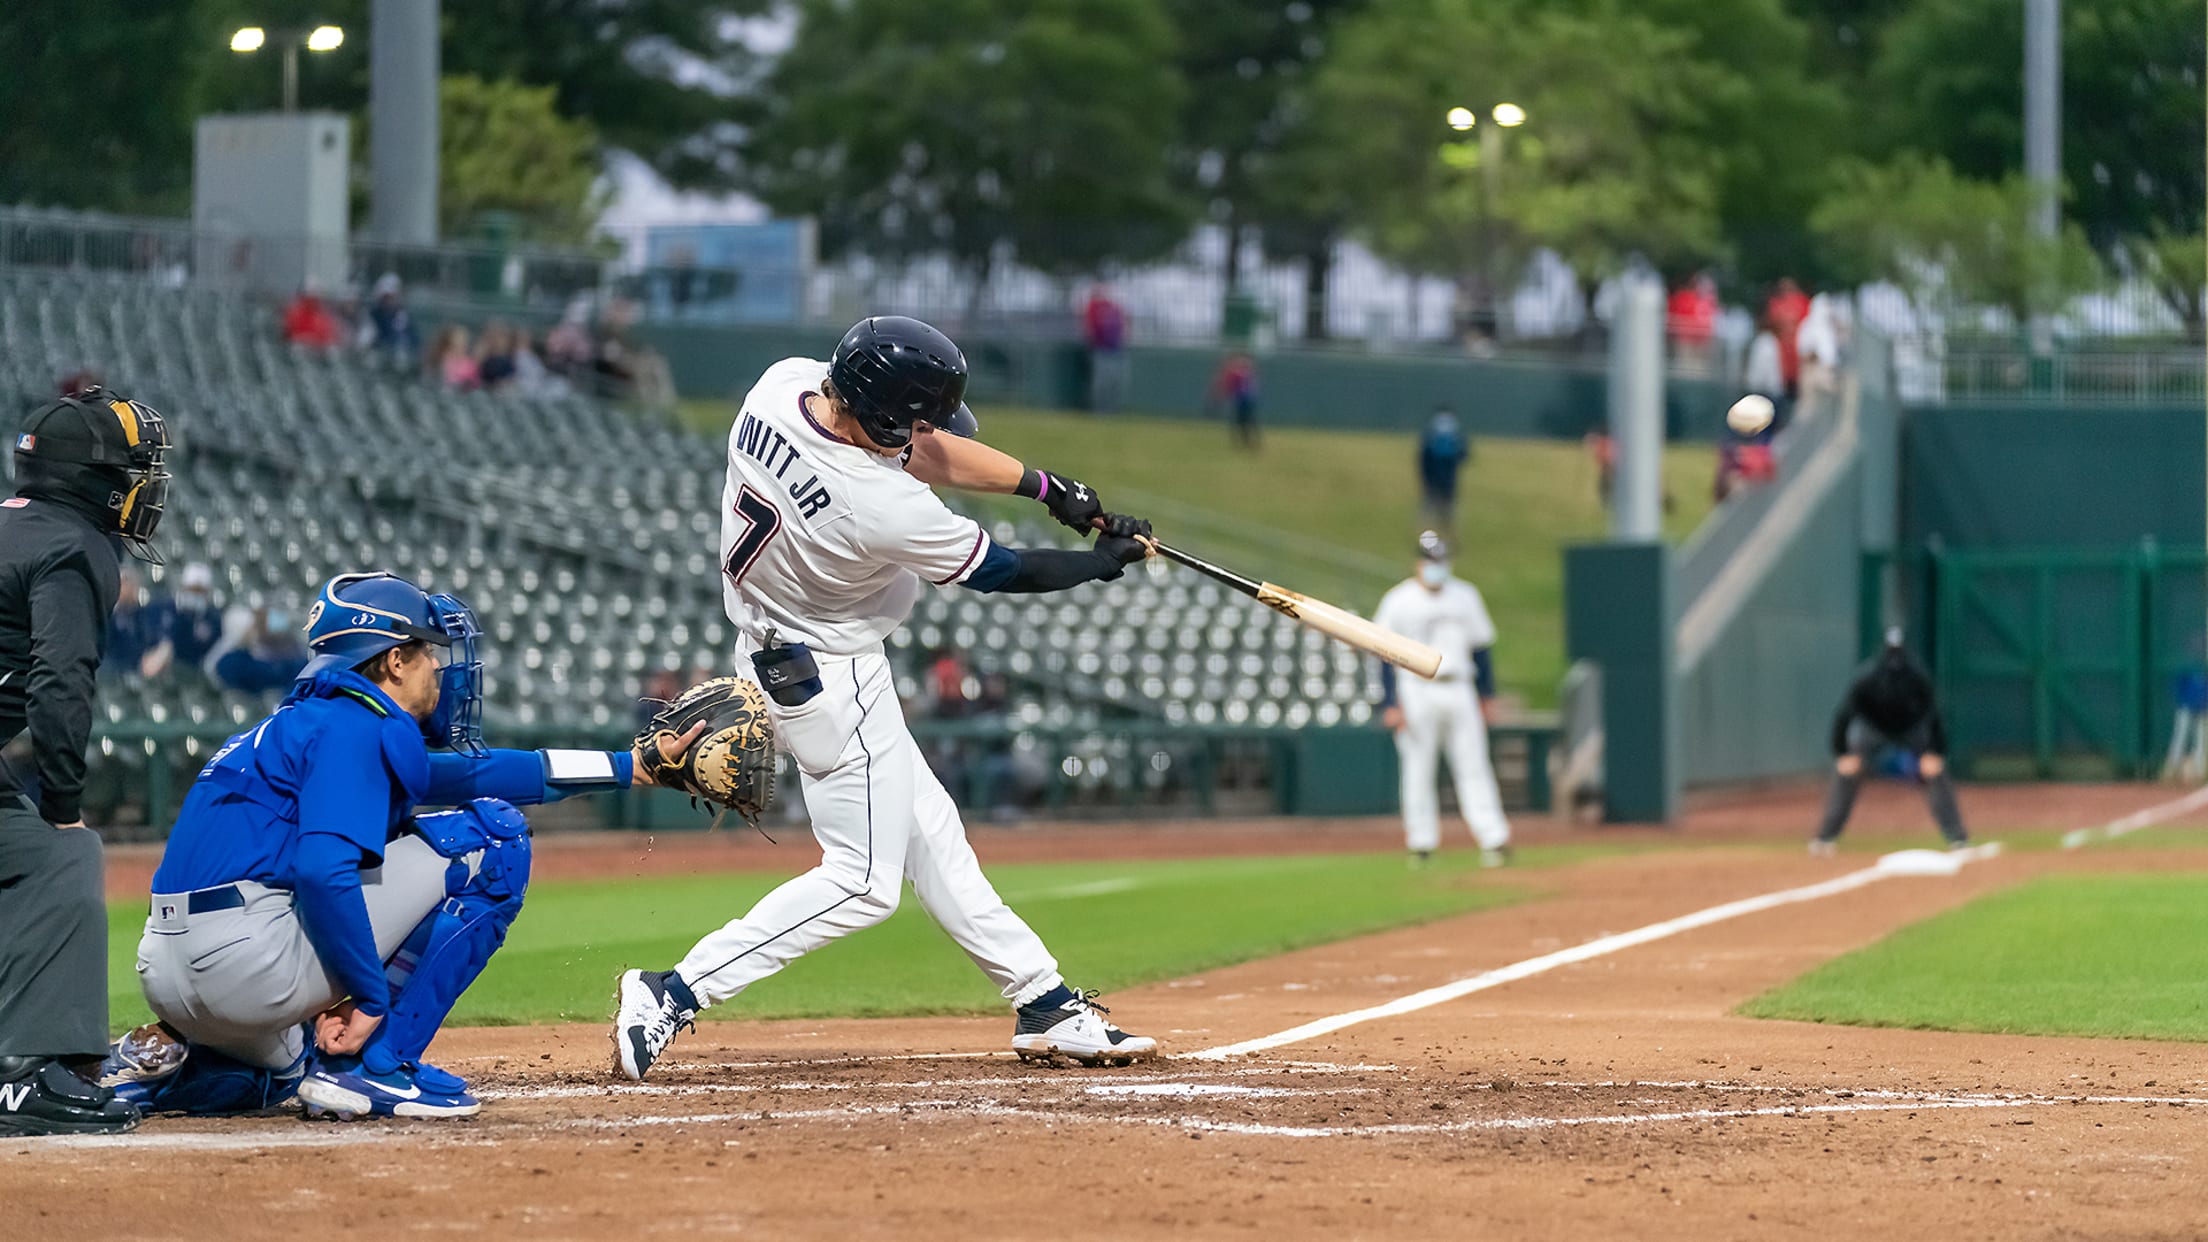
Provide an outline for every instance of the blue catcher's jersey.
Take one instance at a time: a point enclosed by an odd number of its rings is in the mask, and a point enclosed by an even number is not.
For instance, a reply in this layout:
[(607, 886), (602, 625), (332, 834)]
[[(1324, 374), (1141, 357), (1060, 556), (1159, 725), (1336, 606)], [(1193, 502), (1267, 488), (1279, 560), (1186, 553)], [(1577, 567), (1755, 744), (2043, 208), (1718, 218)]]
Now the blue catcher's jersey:
[[(229, 739), (204, 766), (183, 804), (150, 887), (155, 893), (180, 893), (243, 880), (294, 890), (297, 846), (302, 830), (333, 834), (359, 849), (363, 868), (379, 865), (386, 844), (417, 806), (458, 805), (475, 797), (497, 797), (520, 806), (550, 801), (579, 790), (555, 788), (547, 779), (545, 757), (538, 751), (492, 750), (480, 757), (428, 751), (419, 723), (370, 682), (350, 670), (328, 670), (298, 684), (282, 706), (254, 727)], [(611, 764), (620, 784), (628, 783), (628, 755), (618, 755)]]

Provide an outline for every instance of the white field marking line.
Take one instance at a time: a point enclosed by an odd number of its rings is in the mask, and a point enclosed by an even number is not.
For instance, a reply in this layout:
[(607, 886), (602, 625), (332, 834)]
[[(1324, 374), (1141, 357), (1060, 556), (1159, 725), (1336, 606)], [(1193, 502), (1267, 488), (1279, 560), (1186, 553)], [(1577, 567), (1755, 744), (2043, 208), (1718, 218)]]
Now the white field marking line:
[(793, 1121), (892, 1115), (916, 1119), (955, 1119), (963, 1116), (1012, 1117), (1056, 1123), (1138, 1124), (1244, 1135), (1282, 1137), (1345, 1137), (1372, 1134), (1431, 1134), (1497, 1130), (1521, 1130), (1791, 1116), (2118, 1104), (2147, 1104), (2200, 1108), (2201, 1099), (2157, 1096), (1932, 1096), (1913, 1100), (1559, 1117), (1512, 1117), (1368, 1126), (1285, 1126), (1221, 1121), (1203, 1117), (1115, 1116), (1041, 1110), (958, 1100), (934, 1100), (783, 1111), (765, 1110), (685, 1115), (650, 1115), (621, 1118), (571, 1118), (482, 1132), (460, 1122), (366, 1123), (351, 1128), (293, 1122), (295, 1133), (186, 1131), (99, 1136), (59, 1136), (0, 1145), (17, 1157), (85, 1149), (208, 1152), (284, 1148), (313, 1148), (419, 1140), (448, 1145), (493, 1147), (554, 1131)]
[(1133, 878), (1115, 878), (1048, 888), (1006, 895), (1006, 902), (1082, 898), (1120, 893), (1143, 887), (1143, 881)]
[(2208, 785), (2184, 796), (2146, 808), (2097, 827), (2076, 829), (2060, 838), (2063, 849), (2075, 849), (2096, 840), (2115, 839), (2179, 816), (2208, 804)]
[[(1383, 1004), (1322, 1018), (1271, 1035), (1185, 1054), (1188, 1059), (1213, 1060), (1259, 1052), (1303, 1041), (1366, 1022), (1407, 1014), (1505, 984), (1731, 919), (1854, 890), (1897, 874), (1882, 862), (1824, 882), (1733, 901), (1622, 933), (1617, 933), (1402, 997)], [(1989, 856), (1986, 845), (1955, 853), (1959, 864)]]

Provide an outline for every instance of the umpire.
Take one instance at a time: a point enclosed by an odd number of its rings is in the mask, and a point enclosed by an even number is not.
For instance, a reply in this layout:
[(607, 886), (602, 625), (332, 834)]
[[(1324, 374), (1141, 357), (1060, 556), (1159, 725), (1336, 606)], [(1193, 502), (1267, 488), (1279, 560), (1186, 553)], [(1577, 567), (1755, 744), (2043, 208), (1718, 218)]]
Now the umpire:
[(1904, 649), (1902, 632), (1898, 627), (1887, 630), (1884, 650), (1854, 680), (1835, 717), (1832, 737), (1835, 777), (1821, 827), (1809, 847), (1812, 854), (1830, 855), (1852, 810), (1866, 765), (1894, 749), (1912, 756), (1929, 806), (1949, 849), (1968, 845), (1951, 780), (1945, 769), (1946, 740), (1931, 681)]
[(138, 1124), (137, 1111), (92, 1082), (108, 1044), (107, 943), (100, 838), (84, 826), (80, 807), (97, 672), (119, 586), (118, 541), (148, 563), (160, 563), (148, 542), (160, 520), (170, 477), (162, 464), (169, 442), (165, 422), (151, 407), (92, 388), (31, 412), (14, 439), (17, 493), (0, 504), (0, 746), (28, 728), (35, 767), (35, 805), (26, 776), (0, 763), (0, 1135), (121, 1132)]

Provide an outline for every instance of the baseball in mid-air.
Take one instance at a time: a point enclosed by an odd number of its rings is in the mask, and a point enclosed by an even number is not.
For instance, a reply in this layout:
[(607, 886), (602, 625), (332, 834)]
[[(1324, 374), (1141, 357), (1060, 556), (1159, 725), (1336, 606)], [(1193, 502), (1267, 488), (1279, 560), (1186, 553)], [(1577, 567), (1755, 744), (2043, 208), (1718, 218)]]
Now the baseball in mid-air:
[(1728, 411), (1726, 418), (1729, 427), (1735, 432), (1743, 436), (1754, 436), (1769, 427), (1775, 415), (1773, 403), (1769, 398), (1760, 394), (1749, 394), (1736, 401)]

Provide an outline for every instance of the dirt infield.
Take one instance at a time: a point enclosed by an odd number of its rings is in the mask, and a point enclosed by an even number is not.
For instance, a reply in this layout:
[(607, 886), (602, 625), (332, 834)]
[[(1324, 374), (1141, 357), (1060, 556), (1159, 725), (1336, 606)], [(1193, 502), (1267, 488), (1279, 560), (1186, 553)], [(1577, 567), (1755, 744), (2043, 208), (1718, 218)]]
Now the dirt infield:
[[(1865, 1030), (1732, 1018), (1739, 1001), (1907, 923), (2046, 870), (2208, 868), (2208, 850), (2006, 854), (1939, 878), (1895, 877), (1723, 921), (1248, 1056), (1190, 1055), (1384, 1003), (1626, 930), (1860, 871), (1869, 857), (1822, 860), (1732, 840), (1777, 832), (1772, 805), (1699, 807), (1680, 836), (1711, 847), (1608, 857), (1540, 873), (1551, 897), (1116, 994), (1115, 1017), (1166, 1040), (1174, 1058), (1129, 1070), (1091, 1072), (1024, 1067), (1003, 1052), (1008, 1020), (714, 1022), (684, 1037), (645, 1087), (611, 1084), (602, 1027), (471, 1029), (449, 1032), (433, 1053), (490, 1097), (481, 1119), (441, 1125), (309, 1124), (288, 1116), (212, 1122), (157, 1121), (120, 1139), (1, 1143), (0, 1188), (16, 1237), (242, 1238), (324, 1231), (563, 1238), (710, 1234), (769, 1238), (1292, 1237), (1332, 1238), (1855, 1237), (1900, 1224), (1936, 1238), (2195, 1237), (2205, 1228), (2197, 1189), (2208, 1174), (2208, 1080), (2196, 1045)], [(2159, 797), (2135, 788), (2017, 799), (2004, 823), (2057, 829), (2112, 819)], [(982, 838), (984, 856), (1118, 854), (1133, 834), (1089, 830)], [(1866, 797), (1864, 832), (1908, 845), (1929, 840), (1920, 805)], [(1280, 848), (1287, 830), (1252, 826), (1208, 836), (1219, 848)], [(600, 867), (634, 840), (552, 846), (543, 855)], [(1298, 842), (1375, 844), (1373, 824), (1295, 830)], [(690, 845), (773, 866), (764, 845)], [(1974, 794), (1965, 809), (1984, 824), (1997, 814)]]

